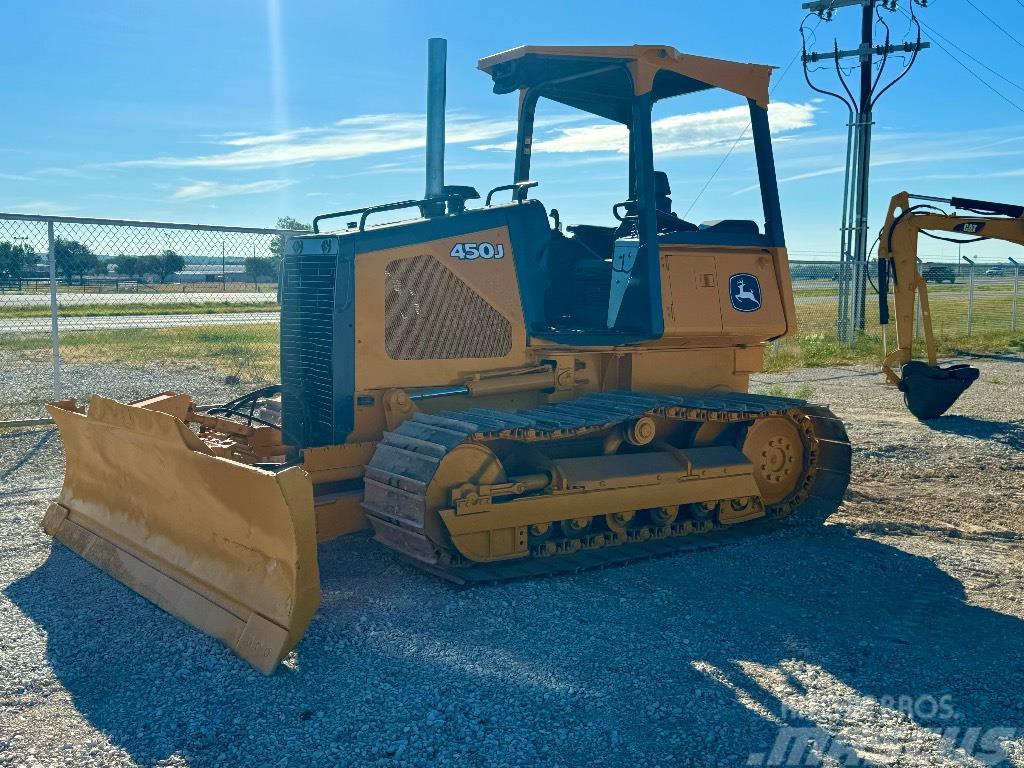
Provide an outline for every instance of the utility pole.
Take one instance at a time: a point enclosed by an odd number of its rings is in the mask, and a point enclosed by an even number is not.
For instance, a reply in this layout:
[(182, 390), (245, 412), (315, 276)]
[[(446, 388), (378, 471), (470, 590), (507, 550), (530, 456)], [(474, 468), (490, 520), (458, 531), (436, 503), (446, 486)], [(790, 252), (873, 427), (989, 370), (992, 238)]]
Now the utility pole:
[(851, 324), (854, 333), (864, 330), (865, 324), (868, 230), (869, 186), (871, 142), (873, 121), (872, 98), (873, 39), (875, 0), (863, 4), (862, 11), (860, 57), (860, 96), (858, 108), (858, 125), (860, 132), (856, 206), (853, 289), (852, 296), (853, 309)]
[[(922, 41), (920, 28), (913, 11), (914, 4), (927, 6), (929, 0), (909, 0), (911, 21), (917, 28), (917, 42), (891, 43), (889, 29), (878, 9), (897, 12), (900, 0), (814, 0), (802, 4), (803, 9), (825, 21), (831, 21), (837, 9), (861, 5), (861, 40), (858, 49), (842, 50), (834, 41), (833, 52), (808, 52), (806, 35), (802, 25), (801, 33), (804, 40), (802, 59), (806, 81), (814, 91), (837, 98), (846, 105), (849, 112), (846, 175), (841, 229), (839, 299), (837, 330), (839, 338), (852, 345), (856, 340), (857, 332), (864, 331), (869, 237), (869, 181), (874, 107), (880, 97), (908, 73), (921, 50), (930, 46)], [(816, 86), (811, 80), (809, 65), (830, 60), (846, 95)], [(910, 61), (903, 66), (903, 71), (883, 87), (879, 88), (890, 55), (901, 52), (911, 54)], [(859, 59), (859, 93), (856, 97), (847, 83), (840, 65), (842, 61), (854, 57)], [(885, 28), (885, 44), (875, 45), (874, 36), (876, 21)], [(875, 56), (879, 57), (878, 74), (874, 74)]]

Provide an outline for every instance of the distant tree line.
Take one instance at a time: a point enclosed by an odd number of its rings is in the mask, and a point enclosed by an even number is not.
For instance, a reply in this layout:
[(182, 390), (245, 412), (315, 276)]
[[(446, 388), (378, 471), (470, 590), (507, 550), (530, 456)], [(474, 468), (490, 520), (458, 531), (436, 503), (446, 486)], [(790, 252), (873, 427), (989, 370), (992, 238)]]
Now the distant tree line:
[(163, 283), (171, 275), (185, 268), (185, 262), (182, 256), (171, 250), (164, 250), (160, 254), (137, 256), (119, 255), (113, 259), (117, 274), (129, 278), (141, 277), (149, 275), (156, 275)]
[[(108, 265), (113, 264), (119, 277), (134, 278), (152, 275), (158, 277), (162, 283), (171, 275), (185, 268), (185, 258), (170, 249), (155, 255), (133, 256), (120, 255), (108, 261), (103, 261), (87, 246), (79, 241), (57, 238), (54, 243), (54, 257), (56, 270), (59, 276), (69, 280), (77, 279), (81, 281), (88, 275), (107, 275), (110, 271)], [(38, 264), (39, 256), (26, 246), (5, 241), (0, 243), (0, 279), (16, 280), (22, 278)]]
[(7, 280), (19, 280), (28, 272), (32, 270), (36, 262), (36, 256), (27, 246), (20, 244), (15, 245), (8, 241), (0, 242), (0, 279)]
[[(109, 265), (113, 264), (118, 276), (131, 279), (155, 276), (162, 282), (185, 267), (184, 257), (172, 250), (165, 250), (158, 254), (137, 256), (121, 255), (103, 261), (86, 245), (76, 240), (57, 238), (54, 243), (55, 265), (58, 275), (68, 280), (83, 281), (86, 275), (110, 275)], [(37, 266), (40, 256), (24, 245), (0, 241), (0, 279), (20, 280)], [(277, 279), (284, 250), (284, 237), (280, 236), (273, 239), (269, 247), (271, 255), (267, 257), (247, 257), (244, 261), (244, 272), (254, 283)], [(279, 230), (311, 231), (312, 227), (291, 217), (278, 218), (276, 225)]]

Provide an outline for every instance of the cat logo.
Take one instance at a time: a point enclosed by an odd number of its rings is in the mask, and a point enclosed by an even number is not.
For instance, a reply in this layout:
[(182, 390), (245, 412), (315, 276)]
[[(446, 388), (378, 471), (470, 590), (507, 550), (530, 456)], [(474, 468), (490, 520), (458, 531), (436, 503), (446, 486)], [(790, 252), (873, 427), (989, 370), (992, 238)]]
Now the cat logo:
[(758, 280), (754, 275), (747, 273), (733, 274), (729, 279), (729, 292), (731, 305), (736, 311), (745, 312), (753, 312), (759, 310), (762, 304), (761, 288)]
[(985, 222), (965, 222), (954, 226), (953, 231), (964, 234), (972, 235), (976, 235), (981, 232), (985, 225)]

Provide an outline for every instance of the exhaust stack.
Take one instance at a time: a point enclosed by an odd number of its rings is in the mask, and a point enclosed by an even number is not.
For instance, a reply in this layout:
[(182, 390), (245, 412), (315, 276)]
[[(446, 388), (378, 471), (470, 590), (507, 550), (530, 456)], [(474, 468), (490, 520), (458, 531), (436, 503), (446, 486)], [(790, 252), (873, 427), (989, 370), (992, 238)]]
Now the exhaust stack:
[(444, 194), (445, 113), (446, 93), (446, 71), (447, 41), (443, 38), (429, 38), (428, 43), (427, 128), (426, 133), (426, 184), (425, 199), (441, 199)]

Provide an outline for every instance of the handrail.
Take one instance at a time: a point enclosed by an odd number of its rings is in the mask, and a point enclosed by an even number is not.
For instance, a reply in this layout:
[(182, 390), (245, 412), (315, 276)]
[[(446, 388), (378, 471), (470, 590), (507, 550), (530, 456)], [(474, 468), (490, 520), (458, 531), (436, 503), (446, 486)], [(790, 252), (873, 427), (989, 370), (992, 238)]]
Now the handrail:
[(424, 208), (446, 203), (453, 200), (464, 199), (458, 194), (447, 194), (441, 197), (436, 197), (414, 200), (407, 200), (318, 215), (313, 219), (313, 230), (314, 234), (320, 234), (319, 224), (322, 220), (360, 214), (358, 229), (361, 232), (365, 230), (366, 221), (369, 215), (381, 212), (415, 207), (420, 208), (422, 213)]
[(319, 226), (319, 222), (323, 220), (328, 219), (359, 214), (367, 210), (367, 207), (347, 210), (317, 215), (313, 220), (312, 225), (314, 234), (320, 234)]
[(422, 209), (424, 205), (433, 204), (447, 201), (450, 197), (446, 196), (441, 198), (430, 198), (419, 200), (409, 200), (369, 207), (363, 211), (359, 221), (358, 229), (361, 232), (365, 230), (365, 224), (369, 215), (385, 211), (402, 209), (416, 207)]
[(490, 207), (493, 194), (503, 191), (514, 190), (513, 199), (515, 202), (522, 203), (525, 198), (528, 189), (538, 186), (540, 182), (534, 181), (521, 181), (511, 184), (498, 186), (490, 190), (487, 195), (485, 201), (485, 207)]

